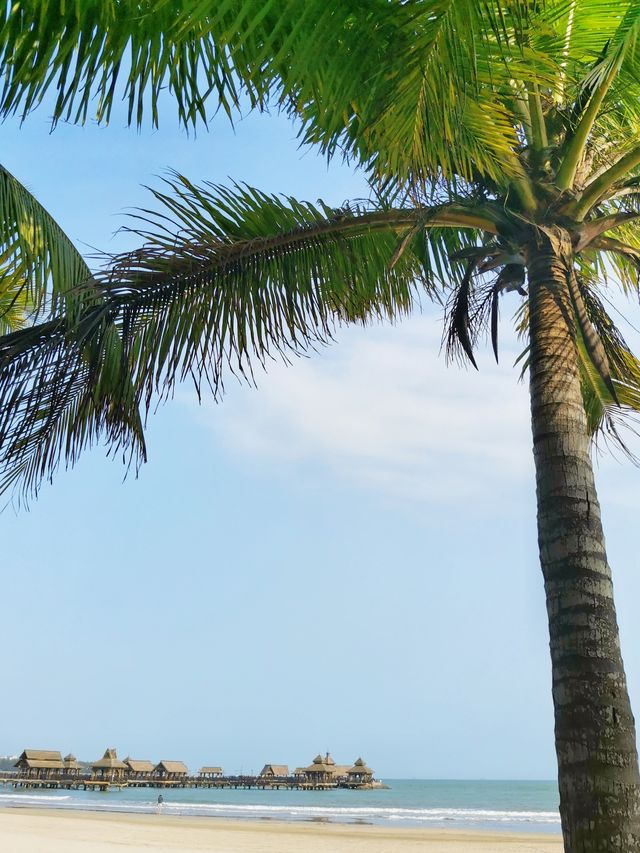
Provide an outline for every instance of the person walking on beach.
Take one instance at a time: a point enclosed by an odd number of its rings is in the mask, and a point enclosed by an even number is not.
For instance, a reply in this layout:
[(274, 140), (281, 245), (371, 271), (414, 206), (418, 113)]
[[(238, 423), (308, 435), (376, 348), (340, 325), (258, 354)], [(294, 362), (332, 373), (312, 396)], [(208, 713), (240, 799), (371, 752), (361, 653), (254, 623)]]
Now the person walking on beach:
[(161, 792), (158, 796), (157, 801), (157, 808), (156, 813), (159, 814), (163, 811), (162, 810), (164, 802), (164, 798)]

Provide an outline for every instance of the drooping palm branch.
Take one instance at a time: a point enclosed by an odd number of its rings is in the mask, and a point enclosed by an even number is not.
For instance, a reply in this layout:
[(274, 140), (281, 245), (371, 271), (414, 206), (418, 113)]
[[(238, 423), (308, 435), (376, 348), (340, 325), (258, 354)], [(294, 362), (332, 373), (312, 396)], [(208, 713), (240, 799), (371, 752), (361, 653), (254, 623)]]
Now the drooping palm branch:
[[(25, 187), (4, 168), (0, 166), (0, 344), (3, 379), (11, 389), (8, 406), (0, 411), (0, 453), (13, 453), (16, 464), (6, 471), (0, 489), (18, 481), (37, 483), (50, 471), (49, 458), (75, 460), (80, 447), (92, 443), (104, 434), (110, 448), (117, 450), (121, 437), (124, 445), (133, 447), (140, 458), (144, 458), (145, 450), (141, 419), (133, 398), (131, 385), (116, 328), (108, 317), (103, 321), (97, 347), (89, 344), (82, 330), (102, 299), (85, 260), (55, 220)], [(51, 342), (61, 338), (66, 341), (76, 360), (73, 380), (63, 375), (64, 365), (53, 363)], [(24, 348), (31, 346), (38, 354), (41, 369), (36, 382), (25, 367)], [(18, 413), (26, 428), (21, 439), (13, 442), (7, 423), (9, 412)], [(84, 384), (78, 382), (78, 376), (84, 377)]]
[[(125, 413), (150, 407), (155, 395), (168, 395), (176, 382), (191, 376), (199, 391), (204, 382), (217, 394), (223, 390), (225, 370), (250, 378), (254, 363), (300, 353), (330, 340), (337, 324), (400, 317), (416, 305), (420, 282), (429, 294), (443, 273), (456, 274), (448, 258), (474, 243), (478, 228), (493, 230), (503, 214), (496, 205), (463, 203), (419, 208), (372, 209), (362, 204), (339, 209), (267, 195), (249, 187), (198, 187), (177, 176), (166, 191), (154, 191), (165, 210), (141, 212), (136, 232), (146, 241), (142, 249), (115, 258), (106, 272), (86, 286), (97, 298), (72, 325), (63, 316), (0, 339), (0, 482), (0, 487), (19, 481), (29, 493), (61, 463), (73, 463), (81, 449), (95, 440), (102, 429), (114, 447), (131, 453), (144, 446)], [(114, 405), (94, 412), (91, 408), (96, 392)], [(412, 244), (390, 261), (408, 231), (413, 232)]]
[[(523, 296), (523, 262), (508, 239), (496, 235), (510, 229), (499, 206), (490, 201), (476, 204), (463, 199), (445, 205), (373, 209), (364, 203), (338, 209), (265, 194), (249, 187), (196, 186), (180, 175), (153, 193), (161, 208), (139, 212), (134, 229), (144, 243), (140, 249), (112, 259), (106, 271), (89, 285), (100, 297), (72, 328), (62, 319), (36, 326), (5, 339), (0, 349), (0, 400), (15, 394), (3, 408), (1, 468), (5, 484), (19, 480), (23, 489), (36, 490), (43, 475), (50, 477), (61, 462), (70, 463), (103, 431), (111, 445), (135, 457), (142, 447), (140, 436), (126, 419), (127, 411), (149, 410), (155, 398), (169, 395), (177, 382), (192, 378), (199, 392), (206, 383), (216, 397), (223, 391), (226, 372), (253, 381), (253, 368), (279, 356), (287, 359), (331, 340), (337, 324), (400, 318), (419, 304), (421, 292), (430, 297), (442, 291), (452, 294), (447, 350), (474, 360), (473, 347), (489, 326), (497, 350), (497, 298), (514, 291)], [(599, 300), (582, 284), (582, 317), (576, 309), (575, 322), (583, 366), (585, 403), (593, 432), (605, 428), (617, 439), (619, 414), (640, 408), (640, 372), (636, 361)], [(83, 408), (91, 404), (95, 388), (114, 404), (98, 415)], [(586, 341), (597, 333), (596, 342), (605, 348), (607, 374)], [(47, 420), (29, 415), (47, 411)]]

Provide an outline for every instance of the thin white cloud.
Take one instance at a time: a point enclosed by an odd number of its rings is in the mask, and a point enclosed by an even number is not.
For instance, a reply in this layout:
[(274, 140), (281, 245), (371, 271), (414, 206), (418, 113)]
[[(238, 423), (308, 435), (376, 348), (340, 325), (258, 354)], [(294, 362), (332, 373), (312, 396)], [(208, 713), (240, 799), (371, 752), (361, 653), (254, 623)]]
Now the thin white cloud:
[(504, 365), (498, 368), (486, 352), (479, 372), (446, 366), (439, 352), (441, 327), (434, 317), (416, 317), (395, 328), (350, 329), (334, 347), (289, 366), (274, 364), (267, 375), (258, 377), (259, 390), (234, 388), (221, 405), (204, 406), (203, 416), (230, 450), (247, 458), (259, 457), (292, 466), (309, 460), (352, 482), (395, 496), (443, 500), (483, 496), (489, 483), (494, 494), (496, 486), (509, 487), (532, 475), (531, 444), (526, 388), (517, 382), (518, 370), (512, 368), (516, 349), (505, 352)]

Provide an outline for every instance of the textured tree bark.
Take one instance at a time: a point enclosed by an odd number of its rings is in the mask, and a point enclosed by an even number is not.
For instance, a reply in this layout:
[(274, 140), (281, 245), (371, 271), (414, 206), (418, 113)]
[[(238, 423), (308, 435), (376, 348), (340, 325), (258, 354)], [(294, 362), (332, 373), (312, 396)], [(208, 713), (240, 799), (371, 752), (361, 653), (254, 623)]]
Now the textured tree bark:
[(548, 612), (562, 828), (566, 853), (633, 853), (640, 850), (640, 782), (634, 720), (630, 705), (620, 647), (613, 592), (593, 474), (589, 438), (582, 400), (573, 321), (568, 315), (567, 265), (571, 263), (571, 246), (568, 236), (559, 229), (538, 235), (527, 250), (530, 297), (530, 388), (534, 457), (536, 469), (539, 547)]

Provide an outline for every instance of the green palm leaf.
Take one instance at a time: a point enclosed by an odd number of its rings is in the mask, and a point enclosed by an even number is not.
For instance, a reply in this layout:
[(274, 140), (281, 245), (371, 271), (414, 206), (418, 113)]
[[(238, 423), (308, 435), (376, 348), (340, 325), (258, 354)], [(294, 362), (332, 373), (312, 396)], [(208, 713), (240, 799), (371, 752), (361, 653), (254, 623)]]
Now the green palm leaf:
[[(191, 377), (199, 391), (207, 383), (216, 395), (222, 393), (226, 373), (252, 379), (255, 364), (263, 365), (274, 356), (288, 358), (329, 341), (337, 325), (399, 318), (415, 307), (421, 291), (430, 296), (451, 254), (474, 243), (478, 228), (495, 229), (502, 212), (493, 205), (452, 204), (426, 208), (372, 210), (364, 203), (339, 209), (266, 194), (250, 187), (195, 186), (179, 175), (153, 194), (162, 207), (157, 212), (140, 211), (136, 231), (146, 242), (140, 250), (115, 258), (102, 279), (87, 286), (94, 299), (74, 324), (60, 317), (0, 340), (0, 489), (12, 485), (26, 494), (36, 492), (43, 477), (50, 477), (60, 464), (73, 464), (81, 450), (104, 436), (111, 447), (143, 459), (145, 450), (137, 410), (150, 407), (155, 396), (167, 396), (178, 382)], [(403, 252), (397, 253), (398, 240), (409, 231), (413, 233)]]
[(0, 493), (10, 488), (20, 498), (28, 498), (37, 494), (43, 479), (50, 479), (59, 466), (74, 464), (82, 450), (104, 439), (111, 454), (121, 453), (130, 463), (146, 459), (143, 428), (122, 343), (108, 311), (103, 308), (88, 309), (72, 329), (64, 319), (56, 319), (0, 337), (0, 394), (4, 401), (0, 414)]
[[(512, 117), (510, 82), (515, 75), (530, 81), (553, 73), (554, 61), (537, 54), (533, 72), (529, 48), (513, 35), (523, 28), (529, 4), (514, 0), (492, 15), (481, 0), (394, 3), (366, 0), (294, 0), (278, 3), (261, 0), (223, 0), (219, 3), (116, 0), (68, 4), (24, 0), (6, 7), (0, 33), (0, 58), (6, 73), (0, 104), (0, 113), (29, 112), (53, 86), (58, 91), (53, 117), (84, 122), (95, 98), (97, 119), (108, 119), (115, 97), (124, 89), (130, 122), (140, 123), (148, 110), (157, 124), (160, 93), (166, 84), (177, 102), (180, 120), (188, 125), (207, 120), (205, 103), (210, 96), (231, 115), (243, 91), (254, 106), (275, 100), (303, 118), (305, 139), (318, 142), (326, 151), (347, 150), (366, 162), (377, 177), (427, 177), (441, 173), (469, 178), (479, 169), (501, 185), (513, 178), (522, 181), (522, 170), (514, 153), (519, 144)], [(392, 75), (382, 70), (390, 57), (397, 57)]]
[(0, 336), (20, 329), (27, 325), (32, 309), (27, 293), (22, 275), (16, 275), (12, 268), (5, 268), (4, 270), (0, 269)]
[[(418, 281), (430, 294), (436, 282), (438, 266), (451, 252), (467, 244), (460, 230), (471, 240), (478, 227), (496, 228), (492, 220), (501, 214), (494, 206), (448, 205), (420, 209), (408, 208), (373, 210), (365, 204), (336, 208), (266, 194), (248, 186), (195, 186), (180, 175), (167, 183), (169, 192), (154, 191), (165, 212), (141, 211), (137, 233), (145, 242), (144, 248), (115, 260), (104, 288), (108, 302), (115, 304), (124, 342), (135, 356), (134, 373), (148, 384), (148, 393), (170, 388), (175, 380), (193, 374), (199, 387), (201, 376), (216, 390), (221, 389), (223, 365), (240, 374), (251, 372), (252, 358), (263, 364), (273, 355), (295, 353), (331, 339), (336, 324), (398, 318), (416, 305)], [(425, 226), (411, 236), (409, 247), (398, 255), (398, 241), (418, 224)], [(425, 244), (423, 233), (427, 225), (435, 227)]]
[(605, 433), (628, 454), (628, 449), (623, 439), (621, 428), (631, 424), (634, 416), (640, 413), (640, 363), (630, 350), (619, 330), (596, 293), (593, 284), (582, 280), (579, 284), (580, 293), (590, 322), (598, 337), (598, 341), (606, 356), (610, 382), (606, 381), (602, 368), (593, 357), (592, 347), (586, 339), (583, 329), (584, 324), (576, 321), (576, 339), (582, 380), (583, 396), (590, 432), (595, 436)]
[[(101, 298), (86, 262), (51, 215), (6, 169), (0, 167), (0, 336), (0, 362), (8, 397), (0, 415), (0, 454), (13, 458), (14, 464), (0, 475), (0, 491), (21, 478), (35, 490), (43, 475), (51, 474), (61, 459), (72, 462), (79, 447), (94, 443), (103, 432), (113, 450), (126, 445), (140, 457), (144, 456), (142, 425), (117, 330), (108, 314), (104, 314), (100, 334), (100, 350), (93, 352), (81, 324), (100, 304)], [(64, 362), (54, 365), (53, 354), (61, 339), (75, 365), (69, 381), (62, 373)], [(36, 352), (42, 369), (34, 373), (32, 367)], [(22, 429), (16, 432), (11, 418), (23, 421)]]
[(57, 308), (63, 302), (67, 310), (73, 312), (74, 288), (91, 277), (91, 273), (86, 263), (76, 248), (54, 219), (24, 186), (4, 168), (0, 166), (0, 264), (13, 283), (21, 282), (25, 298), (36, 312)]
[(38, 105), (51, 87), (57, 92), (53, 115), (54, 123), (61, 118), (78, 122), (85, 121), (95, 101), (96, 118), (108, 121), (115, 98), (123, 92), (128, 104), (129, 121), (140, 123), (146, 111), (150, 110), (153, 123), (158, 122), (158, 104), (162, 89), (167, 86), (177, 103), (180, 120), (187, 125), (206, 119), (205, 99), (212, 90), (216, 91), (220, 103), (229, 111), (238, 100), (227, 56), (213, 41), (207, 15), (191, 15), (192, 3), (172, 0), (85, 0), (81, 3), (65, 3), (54, 0), (21, 0), (3, 7), (0, 29), (0, 61), (5, 72), (0, 102), (0, 111), (5, 114), (19, 112), (25, 114)]

